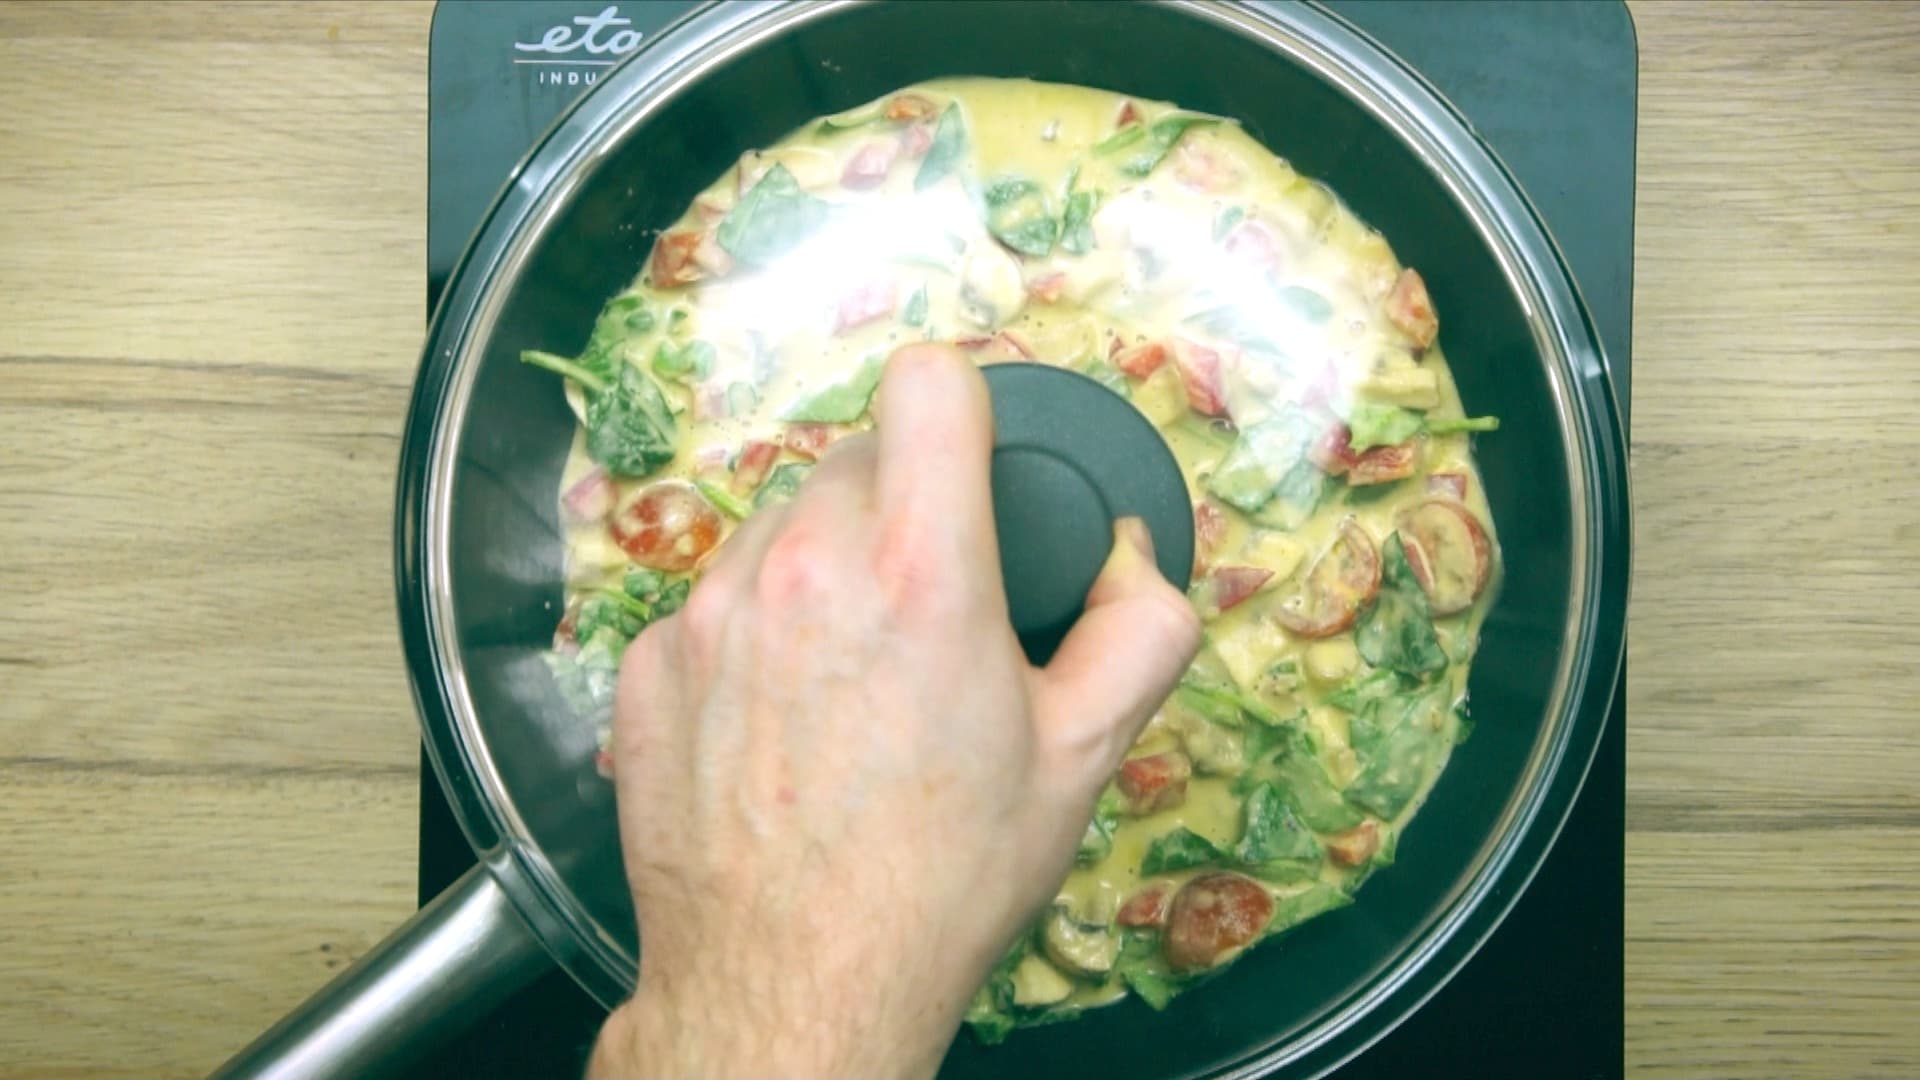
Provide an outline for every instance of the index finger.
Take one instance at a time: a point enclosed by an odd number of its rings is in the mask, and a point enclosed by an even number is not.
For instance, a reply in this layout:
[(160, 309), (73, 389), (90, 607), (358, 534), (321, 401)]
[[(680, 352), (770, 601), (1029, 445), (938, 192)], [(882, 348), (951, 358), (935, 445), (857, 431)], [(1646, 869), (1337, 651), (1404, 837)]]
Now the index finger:
[(877, 424), (879, 436), (878, 503), (883, 513), (937, 525), (966, 545), (995, 543), (990, 475), (994, 430), (987, 384), (975, 365), (956, 348), (933, 343), (902, 347), (891, 355), (880, 385)]

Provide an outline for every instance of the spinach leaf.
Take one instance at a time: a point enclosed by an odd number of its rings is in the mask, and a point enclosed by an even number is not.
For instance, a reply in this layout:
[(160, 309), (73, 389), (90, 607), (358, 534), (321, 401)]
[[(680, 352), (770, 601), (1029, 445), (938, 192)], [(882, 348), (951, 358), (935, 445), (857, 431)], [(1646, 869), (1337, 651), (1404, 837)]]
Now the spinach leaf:
[(957, 170), (964, 158), (969, 143), (964, 121), (957, 104), (950, 104), (942, 113), (935, 129), (932, 141), (914, 180), (915, 191), (925, 190)]
[(665, 577), (661, 572), (644, 568), (635, 568), (626, 572), (623, 579), (623, 589), (629, 596), (641, 601), (650, 603), (656, 600), (665, 585)]
[(1414, 676), (1424, 676), (1444, 670), (1449, 663), (1433, 629), (1427, 597), (1410, 569), (1399, 534), (1392, 533), (1384, 547), (1382, 584), (1375, 604), (1361, 616), (1355, 631), (1355, 642), (1362, 657), (1372, 665)]
[(1331, 317), (1333, 309), (1327, 298), (1317, 291), (1298, 285), (1289, 285), (1276, 289), (1276, 295), (1279, 300), (1306, 321), (1316, 324), (1324, 324)]
[(1141, 863), (1141, 874), (1151, 875), (1182, 870), (1223, 861), (1224, 855), (1211, 841), (1183, 827), (1179, 827), (1155, 838), (1149, 845)]
[(1011, 224), (990, 224), (989, 231), (1001, 243), (1012, 250), (1034, 257), (1044, 257), (1050, 252), (1058, 235), (1059, 223), (1051, 217), (1043, 214), (1036, 214)]
[(1296, 816), (1309, 827), (1323, 833), (1339, 832), (1359, 825), (1364, 818), (1344, 802), (1315, 755), (1306, 747), (1297, 744), (1289, 747), (1275, 759), (1274, 784)]
[(1125, 984), (1155, 1011), (1163, 1010), (1180, 989), (1179, 981), (1169, 974), (1161, 957), (1158, 932), (1150, 930), (1126, 930), (1121, 951), (1114, 968)]
[(1347, 420), (1350, 431), (1349, 445), (1356, 452), (1379, 446), (1399, 444), (1413, 437), (1423, 429), (1423, 421), (1419, 414), (1401, 407), (1358, 401), (1353, 404)]
[(923, 285), (912, 294), (905, 306), (902, 317), (904, 323), (909, 326), (919, 327), (925, 323), (928, 315), (929, 302), (926, 287)]
[(758, 508), (786, 501), (795, 495), (804, 479), (813, 468), (811, 464), (795, 462), (779, 464), (771, 472), (755, 495), (754, 506)]
[(1463, 699), (1453, 707), (1453, 713), (1455, 720), (1454, 741), (1456, 745), (1462, 744), (1468, 740), (1474, 729), (1474, 721), (1470, 714), (1469, 706), (1466, 700)]
[(723, 513), (737, 520), (743, 520), (753, 511), (751, 506), (724, 487), (704, 479), (695, 479), (695, 486), (707, 500)]
[(652, 361), (652, 368), (655, 374), (661, 378), (682, 381), (706, 377), (711, 372), (716, 356), (716, 349), (707, 342), (695, 340), (678, 346), (669, 341), (662, 341), (656, 348)]
[(1497, 416), (1481, 416), (1483, 417), (1427, 420), (1426, 430), (1432, 435), (1445, 435), (1463, 432), (1489, 432), (1498, 430), (1500, 423)]
[(826, 222), (831, 212), (830, 204), (805, 192), (784, 165), (774, 164), (717, 226), (716, 237), (721, 247), (745, 264), (756, 265), (771, 262), (795, 247)]
[(1392, 820), (1411, 803), (1434, 768), (1445, 755), (1448, 745), (1441, 733), (1433, 730), (1418, 708), (1409, 708), (1399, 723), (1386, 731), (1375, 741), (1360, 773), (1346, 791), (1347, 801), (1385, 819)]
[(1131, 145), (1145, 136), (1148, 130), (1143, 123), (1135, 122), (1122, 127), (1095, 145), (1093, 149), (1096, 154), (1107, 154)]
[(1030, 950), (1029, 941), (1024, 937), (1015, 942), (990, 973), (971, 1001), (964, 1018), (982, 1044), (993, 1045), (1003, 1041), (1018, 1024), (1014, 1013), (1012, 975), (1013, 971)]
[(1215, 243), (1222, 241), (1245, 216), (1245, 209), (1240, 206), (1232, 206), (1223, 210), (1216, 216), (1212, 228), (1212, 238)]
[(634, 366), (614, 359), (602, 366), (592, 366), (536, 350), (526, 350), (520, 360), (561, 374), (580, 384), (587, 395), (586, 421), (586, 445), (589, 456), (619, 477), (644, 477), (671, 461), (677, 452), (675, 421), (658, 386)]
[(571, 711), (580, 719), (601, 725), (610, 723), (620, 655), (603, 635), (586, 642), (576, 654), (570, 656), (559, 652), (548, 652), (542, 656), (554, 679), (556, 688)]
[(1069, 195), (1061, 222), (1059, 244), (1063, 251), (1075, 255), (1083, 255), (1094, 249), (1095, 242), (1091, 229), (1091, 220), (1100, 200), (1100, 193), (1096, 191), (1077, 191)]
[(1120, 172), (1135, 178), (1144, 178), (1155, 169), (1190, 128), (1218, 123), (1217, 118), (1191, 114), (1172, 114), (1159, 119), (1146, 126), (1146, 136), (1140, 149), (1125, 160), (1120, 166)]
[(1110, 789), (1102, 793), (1076, 852), (1076, 864), (1082, 866), (1088, 866), (1106, 857), (1111, 852), (1113, 831), (1117, 827), (1120, 811), (1120, 799), (1117, 793)]
[(999, 209), (1040, 193), (1040, 188), (1037, 183), (1029, 179), (1017, 177), (1008, 177), (995, 180), (988, 185), (982, 195), (989, 209)]
[(672, 461), (678, 451), (676, 424), (659, 387), (634, 365), (621, 363), (617, 380), (603, 391), (589, 394), (586, 412), (586, 448), (589, 455), (616, 476), (645, 477)]
[(604, 591), (594, 593), (583, 600), (574, 622), (574, 634), (577, 641), (586, 642), (599, 638), (603, 633), (611, 633), (617, 640), (618, 647), (623, 649), (626, 643), (639, 634), (652, 617), (651, 609), (643, 602), (620, 593)]
[(1238, 440), (1207, 481), (1208, 491), (1245, 513), (1257, 511), (1272, 499), (1279, 485), (1303, 459), (1313, 434), (1312, 425), (1303, 414), (1289, 406), (1278, 415), (1243, 428)]
[(684, 605), (692, 587), (692, 580), (683, 578), (664, 589), (653, 605), (656, 618), (664, 618), (677, 612)]
[(867, 410), (870, 400), (880, 381), (884, 368), (883, 359), (877, 356), (869, 358), (843, 381), (823, 388), (791, 405), (782, 415), (783, 420), (804, 422), (849, 423), (859, 419)]
[(1353, 680), (1327, 697), (1326, 703), (1350, 713), (1357, 713), (1370, 703), (1398, 695), (1404, 686), (1398, 674), (1388, 670), (1376, 670)]
[(1352, 896), (1329, 884), (1317, 883), (1302, 892), (1279, 901), (1268, 927), (1270, 932), (1278, 932), (1298, 925), (1314, 917), (1352, 904)]
[(1273, 863), (1293, 863), (1292, 871), (1317, 869), (1323, 857), (1321, 846), (1315, 836), (1304, 826), (1271, 784), (1262, 783), (1251, 792), (1245, 803), (1243, 832), (1234, 852), (1235, 859), (1258, 875), (1262, 866)]
[(1257, 524), (1286, 531), (1296, 530), (1310, 520), (1323, 500), (1329, 487), (1328, 476), (1309, 460), (1302, 459), (1282, 477), (1273, 490), (1274, 499), (1251, 515)]
[(642, 296), (629, 293), (616, 296), (608, 301), (597, 318), (593, 332), (584, 351), (588, 353), (602, 352), (623, 340), (652, 330), (656, 322), (655, 317)]

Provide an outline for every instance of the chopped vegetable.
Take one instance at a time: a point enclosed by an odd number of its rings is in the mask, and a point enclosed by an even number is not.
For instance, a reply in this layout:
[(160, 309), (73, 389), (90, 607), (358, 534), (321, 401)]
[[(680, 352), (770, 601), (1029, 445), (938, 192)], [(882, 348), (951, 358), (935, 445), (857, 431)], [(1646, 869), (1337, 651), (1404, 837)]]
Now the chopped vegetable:
[(912, 294), (902, 314), (902, 321), (909, 326), (919, 327), (925, 323), (928, 313), (928, 297), (924, 284)]
[(925, 190), (958, 170), (968, 149), (968, 141), (964, 120), (957, 104), (951, 104), (942, 112), (934, 132), (932, 142), (924, 157), (914, 182), (915, 191)]
[(1147, 875), (1173, 872), (1220, 862), (1224, 854), (1212, 842), (1184, 827), (1178, 827), (1155, 838), (1148, 847), (1141, 865), (1141, 873)]
[(1446, 669), (1448, 661), (1437, 640), (1431, 619), (1427, 597), (1409, 566), (1399, 532), (1388, 538), (1383, 550), (1381, 583), (1375, 604), (1358, 621), (1354, 639), (1361, 655), (1373, 666), (1420, 677)]
[(1242, 835), (1233, 852), (1235, 859), (1256, 875), (1268, 876), (1261, 871), (1267, 870), (1284, 877), (1305, 875), (1310, 877), (1322, 860), (1321, 846), (1313, 834), (1304, 826), (1272, 785), (1263, 783), (1253, 789), (1244, 805), (1244, 821)]
[(1409, 410), (1389, 405), (1378, 405), (1362, 401), (1354, 403), (1347, 421), (1349, 430), (1348, 445), (1352, 451), (1363, 451), (1372, 447), (1398, 444), (1412, 438), (1422, 430), (1423, 421), (1419, 414)]
[(1059, 231), (1059, 244), (1062, 250), (1073, 255), (1084, 255), (1096, 247), (1091, 225), (1092, 217), (1100, 202), (1100, 192), (1086, 190), (1074, 192), (1067, 199)]
[(712, 505), (728, 516), (738, 520), (743, 520), (752, 512), (752, 506), (735, 495), (728, 489), (704, 480), (695, 480), (696, 486)]
[(1431, 419), (1427, 421), (1426, 428), (1429, 433), (1435, 435), (1445, 435), (1464, 432), (1491, 432), (1499, 429), (1500, 423), (1497, 416), (1482, 416), (1469, 418), (1447, 419)]
[(776, 163), (742, 197), (740, 201), (720, 224), (716, 236), (721, 247), (744, 264), (763, 265), (771, 262), (797, 246), (826, 222), (831, 212), (829, 204), (805, 192), (785, 165)]
[(675, 422), (657, 385), (632, 365), (616, 361), (619, 371), (596, 371), (552, 354), (529, 349), (521, 354), (522, 361), (552, 370), (574, 380), (587, 392), (586, 443), (588, 454), (615, 476), (645, 477), (670, 462), (677, 454), (677, 432)]
[[(1120, 172), (1130, 177), (1143, 178), (1155, 169), (1190, 128), (1219, 123), (1218, 118), (1188, 113), (1174, 113), (1160, 118), (1145, 126), (1126, 128), (1096, 147), (1096, 152), (1110, 152), (1127, 148), (1133, 150), (1119, 165)], [(1144, 139), (1137, 135), (1121, 141), (1121, 136), (1130, 131), (1143, 133)]]
[(782, 415), (784, 420), (822, 423), (852, 423), (866, 413), (871, 398), (882, 376), (884, 364), (881, 358), (873, 357), (840, 382), (830, 385), (791, 405)]
[(681, 480), (662, 480), (646, 486), (614, 513), (609, 527), (614, 539), (636, 563), (647, 568), (682, 573), (695, 567), (718, 542), (723, 526), (720, 515), (695, 486)]
[(1492, 573), (1492, 545), (1481, 525), (1471, 512), (1454, 500), (1431, 499), (1403, 510), (1396, 522), (1409, 568), (1428, 598), (1433, 615), (1444, 616), (1465, 611), (1484, 590)]
[(1115, 782), (1128, 813), (1142, 816), (1174, 807), (1184, 801), (1191, 772), (1191, 763), (1185, 754), (1174, 751), (1127, 759), (1122, 763)]
[(1163, 951), (1170, 968), (1175, 972), (1198, 971), (1225, 963), (1251, 943), (1264, 931), (1275, 913), (1275, 902), (1264, 886), (1238, 873), (1217, 872), (1200, 875), (1187, 883), (1175, 897), (1169, 912)]
[(756, 509), (786, 501), (792, 498), (813, 466), (805, 463), (785, 463), (775, 467), (755, 496), (754, 505)]

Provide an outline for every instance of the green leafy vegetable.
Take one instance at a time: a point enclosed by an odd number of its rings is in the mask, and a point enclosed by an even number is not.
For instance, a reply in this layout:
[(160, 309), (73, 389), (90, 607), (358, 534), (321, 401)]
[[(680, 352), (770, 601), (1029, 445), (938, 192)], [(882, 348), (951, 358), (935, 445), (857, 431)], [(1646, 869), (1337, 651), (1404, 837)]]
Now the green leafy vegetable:
[(1270, 931), (1275, 932), (1293, 927), (1317, 916), (1352, 904), (1352, 897), (1340, 889), (1324, 883), (1316, 883), (1305, 890), (1278, 902), (1273, 916), (1268, 925)]
[(1251, 792), (1244, 806), (1244, 824), (1241, 838), (1234, 851), (1234, 858), (1257, 874), (1268, 864), (1279, 863), (1295, 864), (1281, 872), (1317, 869), (1324, 855), (1316, 836), (1304, 826), (1271, 784), (1262, 783)]
[(664, 618), (675, 613), (683, 607), (692, 587), (692, 580), (683, 578), (664, 589), (653, 605), (655, 618)]
[(763, 265), (776, 259), (799, 244), (826, 222), (831, 212), (830, 204), (805, 192), (784, 165), (774, 164), (746, 194), (721, 222), (715, 234), (720, 246), (741, 262), (752, 265)]
[(1315, 755), (1304, 745), (1292, 745), (1275, 759), (1273, 782), (1289, 806), (1301, 821), (1314, 830), (1325, 833), (1339, 832), (1357, 826), (1364, 818), (1343, 801)]
[(983, 199), (987, 206), (986, 219), (989, 232), (1002, 244), (1010, 249), (1030, 256), (1041, 257), (1049, 253), (1058, 237), (1062, 224), (1054, 218), (1041, 186), (1028, 178), (1006, 177), (994, 181), (984, 192)]
[(1212, 228), (1212, 238), (1214, 242), (1221, 242), (1245, 217), (1245, 209), (1240, 206), (1233, 206), (1224, 209), (1216, 216)]
[(1050, 216), (1035, 215), (1009, 225), (990, 225), (990, 231), (995, 238), (1008, 248), (1029, 256), (1044, 257), (1051, 251), (1058, 235), (1059, 223)]
[(1018, 177), (1006, 177), (994, 181), (987, 186), (983, 194), (983, 198), (989, 208), (996, 209), (1007, 206), (1039, 193), (1041, 189), (1037, 183), (1029, 179)]
[(1378, 446), (1394, 445), (1404, 442), (1418, 434), (1424, 426), (1422, 418), (1418, 413), (1396, 406), (1357, 401), (1353, 405), (1347, 420), (1350, 431), (1349, 445), (1357, 452)]
[(1393, 819), (1408, 806), (1447, 751), (1449, 744), (1427, 719), (1427, 710), (1411, 706), (1403, 712), (1399, 722), (1374, 739), (1370, 754), (1363, 755), (1366, 764), (1345, 793), (1348, 801), (1385, 819)]
[[(1286, 724), (1286, 720), (1256, 696), (1190, 669), (1182, 678), (1176, 690), (1176, 698), (1200, 715), (1229, 727), (1241, 727), (1240, 714), (1244, 713), (1264, 726), (1277, 727)], [(1231, 717), (1224, 714), (1233, 712)]]
[(1082, 363), (1077, 369), (1081, 374), (1093, 379), (1114, 392), (1124, 395), (1128, 393), (1129, 385), (1125, 375), (1100, 358), (1094, 357)]
[(1462, 744), (1468, 740), (1474, 729), (1474, 721), (1470, 714), (1468, 703), (1463, 699), (1454, 706), (1453, 712), (1455, 720), (1454, 741), (1456, 745)]
[(1398, 532), (1390, 536), (1383, 548), (1382, 582), (1376, 603), (1360, 617), (1355, 632), (1355, 642), (1362, 657), (1374, 666), (1413, 676), (1429, 675), (1446, 669), (1449, 660), (1439, 644), (1431, 618), (1427, 596), (1410, 569)]
[(1102, 793), (1076, 852), (1076, 864), (1083, 866), (1091, 865), (1106, 857), (1111, 852), (1113, 831), (1117, 826), (1120, 813), (1120, 799), (1116, 792), (1110, 789)]
[(1167, 972), (1159, 946), (1159, 934), (1150, 930), (1127, 930), (1125, 934), (1120, 955), (1114, 968), (1125, 984), (1149, 1006), (1157, 1011), (1165, 1008), (1179, 990), (1179, 982)]
[(1299, 529), (1311, 519), (1324, 498), (1329, 486), (1328, 476), (1310, 461), (1303, 459), (1286, 472), (1273, 490), (1274, 499), (1251, 515), (1256, 524), (1288, 531)]
[(937, 123), (931, 143), (914, 181), (915, 191), (925, 190), (956, 171), (963, 161), (967, 150), (968, 140), (964, 120), (957, 104), (950, 104), (942, 113)]
[(665, 576), (658, 571), (642, 568), (635, 568), (626, 572), (623, 579), (623, 589), (630, 597), (650, 603), (658, 598), (659, 593), (665, 585)]
[(662, 341), (656, 348), (652, 361), (652, 369), (660, 378), (684, 381), (705, 377), (710, 374), (716, 357), (716, 349), (707, 342), (695, 340), (676, 346), (670, 341)]
[(1222, 861), (1224, 854), (1210, 841), (1182, 826), (1153, 839), (1142, 860), (1141, 874), (1150, 875), (1182, 870)]
[(695, 484), (699, 491), (720, 511), (737, 520), (744, 520), (752, 511), (752, 507), (726, 488), (703, 479), (696, 479)]
[(754, 506), (758, 508), (787, 501), (795, 495), (804, 479), (813, 468), (811, 464), (795, 462), (779, 464), (772, 470), (755, 495)]
[(1289, 407), (1276, 416), (1245, 427), (1233, 448), (1207, 480), (1208, 491), (1245, 513), (1258, 510), (1272, 499), (1280, 483), (1302, 460), (1313, 435), (1312, 423), (1299, 411)]
[(923, 285), (914, 292), (905, 306), (902, 317), (904, 323), (909, 326), (919, 327), (925, 323), (928, 315), (929, 302), (926, 287)]
[(1060, 227), (1059, 245), (1065, 252), (1075, 255), (1085, 255), (1095, 247), (1095, 242), (1091, 229), (1091, 219), (1098, 206), (1101, 197), (1099, 191), (1078, 191), (1072, 193), (1067, 200)]
[(803, 422), (850, 423), (860, 418), (866, 411), (883, 372), (884, 364), (881, 357), (871, 357), (841, 382), (823, 388), (791, 405), (782, 415), (782, 419)]
[(1429, 419), (1426, 424), (1427, 431), (1434, 435), (1444, 435), (1462, 432), (1489, 432), (1498, 430), (1500, 423), (1497, 416), (1482, 416), (1482, 417), (1447, 419)]
[(601, 635), (584, 643), (578, 653), (571, 656), (560, 652), (545, 653), (543, 658), (554, 678), (556, 688), (572, 712), (582, 720), (602, 726), (610, 722), (618, 670), (620, 653)]
[(603, 308), (597, 319), (585, 352), (590, 353), (602, 351), (627, 338), (648, 332), (656, 325), (655, 317), (642, 296), (629, 293), (615, 296)]
[(1189, 129), (1219, 122), (1217, 118), (1191, 114), (1178, 113), (1163, 117), (1147, 125), (1145, 138), (1140, 148), (1120, 164), (1120, 172), (1132, 177), (1144, 178), (1156, 168)]
[(1276, 289), (1276, 295), (1279, 300), (1306, 321), (1316, 324), (1323, 324), (1332, 316), (1333, 308), (1328, 298), (1316, 291), (1299, 285), (1288, 285)]
[(1359, 713), (1369, 703), (1397, 696), (1403, 690), (1403, 682), (1397, 674), (1391, 671), (1382, 670), (1371, 672), (1352, 681), (1327, 697), (1326, 703), (1350, 713)]
[(1146, 136), (1147, 130), (1144, 124), (1136, 122), (1120, 128), (1114, 133), (1095, 145), (1093, 149), (1096, 154), (1108, 154), (1131, 145)]
[(523, 351), (520, 360), (560, 374), (577, 382), (586, 393), (586, 446), (589, 456), (619, 477), (645, 477), (671, 461), (677, 453), (677, 427), (659, 386), (633, 366), (616, 360), (594, 367), (536, 350)]
[(990, 973), (984, 984), (976, 991), (964, 1018), (980, 1042), (987, 1045), (994, 1045), (1004, 1040), (1018, 1024), (1014, 1011), (1012, 973), (1031, 948), (1028, 939), (1024, 937), (1015, 942)]

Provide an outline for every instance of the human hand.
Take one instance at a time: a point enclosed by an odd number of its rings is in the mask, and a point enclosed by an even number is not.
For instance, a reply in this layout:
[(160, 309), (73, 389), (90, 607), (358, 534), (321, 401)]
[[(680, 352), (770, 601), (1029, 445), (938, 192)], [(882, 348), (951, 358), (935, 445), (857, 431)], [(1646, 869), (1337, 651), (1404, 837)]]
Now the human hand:
[(976, 987), (1062, 881), (1099, 791), (1199, 646), (1199, 624), (1186, 599), (1158, 574), (1145, 525), (1128, 518), (1075, 626), (1044, 670), (1028, 664), (1007, 619), (988, 481), (993, 433), (985, 382), (970, 362), (949, 347), (912, 345), (893, 355), (879, 391), (878, 431), (837, 443), (792, 502), (754, 515), (720, 551), (681, 612), (648, 628), (625, 654), (612, 746), (625, 865), (643, 931), (638, 994), (611, 1016), (595, 1050), (590, 1076), (925, 1076), (935, 1070)]

